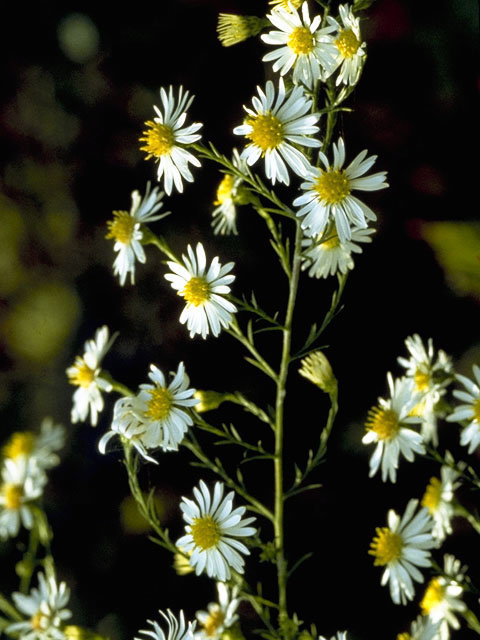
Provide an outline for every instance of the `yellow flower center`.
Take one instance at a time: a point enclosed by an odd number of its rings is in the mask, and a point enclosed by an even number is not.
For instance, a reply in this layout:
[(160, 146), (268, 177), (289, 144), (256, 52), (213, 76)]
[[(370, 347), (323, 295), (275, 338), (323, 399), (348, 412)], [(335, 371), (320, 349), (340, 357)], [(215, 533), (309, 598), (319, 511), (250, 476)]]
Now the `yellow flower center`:
[(254, 144), (261, 148), (264, 154), (267, 150), (275, 148), (280, 145), (284, 138), (283, 129), (283, 125), (276, 117), (269, 113), (257, 115), (256, 117), (247, 119), (247, 123), (252, 127), (252, 130), (246, 137), (251, 139)]
[(169, 414), (173, 404), (173, 400), (171, 392), (166, 388), (159, 386), (149, 391), (150, 399), (147, 404), (146, 416), (153, 420), (164, 420)]
[(217, 189), (217, 199), (212, 203), (216, 206), (223, 204), (225, 200), (232, 198), (232, 192), (234, 184), (234, 178), (231, 174), (226, 174), (220, 183)]
[(218, 629), (224, 624), (225, 616), (222, 611), (218, 608), (217, 610), (210, 612), (208, 617), (203, 625), (205, 633), (207, 637), (212, 637), (216, 635)]
[(308, 27), (296, 27), (289, 36), (287, 44), (296, 55), (304, 54), (308, 54), (312, 52), (314, 48), (314, 38)]
[(473, 407), (474, 419), (476, 422), (480, 422), (480, 398), (479, 398), (474, 402)]
[(14, 432), (8, 442), (3, 448), (2, 454), (6, 458), (16, 458), (22, 455), (30, 455), (33, 450), (35, 438), (34, 434), (30, 432)]
[(404, 543), (402, 538), (399, 534), (392, 532), (388, 527), (378, 528), (377, 526), (376, 531), (377, 535), (373, 539), (370, 546), (369, 554), (375, 557), (374, 565), (378, 566), (383, 566), (398, 560), (401, 556)]
[(180, 293), (188, 303), (193, 304), (196, 308), (209, 300), (210, 288), (208, 282), (202, 277), (192, 277), (186, 284), (184, 288)]
[(414, 375), (414, 381), (417, 391), (424, 392), (428, 390), (430, 383), (430, 374), (419, 369), (417, 369)]
[(81, 387), (88, 388), (95, 379), (95, 371), (88, 366), (82, 357), (77, 356), (74, 366), (70, 367), (67, 371), (67, 376), (68, 374), (70, 384)]
[[(289, 0), (270, 0), (269, 4), (274, 5), (276, 5), (276, 7), (280, 7), (290, 12), (289, 1)], [(304, 0), (290, 0), (290, 5), (291, 3), (295, 9), (298, 9), (301, 5)]]
[(343, 58), (349, 58), (353, 57), (356, 53), (361, 44), (351, 29), (345, 29), (347, 30), (342, 30), (338, 38), (333, 42), (336, 46)]
[(113, 211), (114, 219), (107, 222), (108, 232), (106, 236), (107, 239), (113, 239), (123, 244), (129, 244), (131, 241), (136, 223), (135, 218), (125, 211)]
[(340, 241), (337, 235), (333, 235), (332, 237), (324, 241), (319, 245), (321, 249), (329, 251), (330, 250), (337, 249), (340, 245)]
[(150, 128), (143, 132), (144, 136), (139, 139), (147, 143), (142, 147), (139, 148), (147, 152), (147, 160), (152, 157), (160, 157), (169, 154), (174, 145), (175, 141), (173, 130), (169, 126), (151, 121), (147, 121), (145, 125)]
[(23, 489), (22, 485), (12, 484), (3, 484), (2, 491), (4, 498), (4, 504), (6, 509), (15, 510), (19, 509), (22, 503)]
[(337, 204), (350, 194), (350, 187), (348, 179), (343, 171), (330, 169), (327, 171), (322, 171), (321, 175), (314, 181), (314, 189), (318, 192), (319, 199), (329, 204)]
[(404, 632), (404, 633), (397, 634), (397, 640), (411, 640), (411, 636), (408, 632)]
[(30, 623), (33, 630), (37, 631), (41, 631), (45, 629), (45, 626), (44, 621), (46, 617), (42, 612), (41, 610), (38, 610), (32, 617), (30, 620)]
[(440, 582), (438, 578), (433, 578), (430, 582), (426, 590), (423, 598), (420, 603), (421, 610), (423, 615), (429, 615), (430, 612), (443, 601), (444, 597), (444, 589)]
[(380, 440), (389, 440), (395, 436), (399, 429), (398, 415), (393, 410), (389, 409), (383, 409), (379, 407), (374, 407), (369, 410), (365, 425), (367, 430), (374, 431)]
[(424, 415), (426, 407), (426, 399), (423, 399), (412, 408), (409, 413), (409, 416), (414, 416), (421, 417)]
[(221, 537), (219, 526), (209, 514), (200, 518), (196, 518), (191, 526), (191, 534), (196, 545), (203, 550), (209, 549), (217, 545)]
[(424, 495), (421, 502), (422, 506), (426, 507), (432, 515), (437, 509), (441, 499), (442, 484), (439, 478), (435, 477), (432, 477), (427, 487)]

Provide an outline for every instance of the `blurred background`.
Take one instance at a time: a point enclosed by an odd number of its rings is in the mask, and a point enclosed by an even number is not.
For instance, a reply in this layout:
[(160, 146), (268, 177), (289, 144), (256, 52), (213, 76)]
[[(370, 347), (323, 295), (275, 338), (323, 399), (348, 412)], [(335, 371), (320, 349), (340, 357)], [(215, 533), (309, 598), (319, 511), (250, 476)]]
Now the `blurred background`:
[[(184, 609), (190, 618), (216, 596), (213, 582), (204, 577), (176, 577), (169, 556), (150, 542), (128, 496), (126, 479), (118, 450), (101, 457), (96, 444), (108, 426), (115, 397), (108, 397), (98, 428), (69, 424), (72, 392), (64, 372), (103, 323), (121, 334), (103, 363), (113, 376), (133, 388), (144, 381), (151, 361), (167, 372), (184, 360), (195, 388), (240, 389), (264, 404), (273, 400), (258, 391), (262, 379), (248, 364), (238, 367), (239, 350), (225, 334), (216, 340), (191, 339), (178, 321), (181, 305), (162, 275), (166, 272), (159, 253), (149, 246), (146, 265), (137, 265), (136, 286), (120, 287), (112, 273), (113, 245), (105, 237), (112, 210), (130, 209), (130, 193), (156, 177), (155, 164), (145, 161), (138, 142), (144, 121), (152, 117), (160, 86), (182, 84), (196, 95), (189, 120), (204, 122), (203, 135), (227, 155), (240, 142), (231, 131), (243, 119), (243, 106), (272, 73), (260, 60), (268, 48), (257, 38), (224, 50), (215, 34), (218, 12), (264, 15), (268, 4), (259, 0), (176, 0), (154, 4), (56, 3), (8, 7), (2, 21), (2, 88), (0, 108), (0, 379), (1, 443), (14, 431), (37, 428), (46, 414), (67, 426), (68, 436), (61, 466), (51, 473), (45, 501), (55, 535), (53, 548), (59, 575), (72, 588), (73, 621), (118, 640), (131, 638), (159, 608)], [(396, 486), (367, 478), (370, 449), (361, 444), (367, 411), (386, 390), (386, 371), (401, 374), (395, 359), (405, 353), (404, 339), (416, 332), (453, 356), (458, 371), (470, 376), (472, 362), (479, 362), (480, 240), (475, 166), (476, 146), (469, 152), (476, 129), (478, 7), (474, 0), (409, 2), (377, 0), (366, 13), (361, 28), (368, 45), (368, 60), (360, 83), (349, 101), (355, 112), (342, 116), (339, 131), (344, 134), (349, 158), (366, 148), (378, 155), (377, 170), (387, 170), (390, 189), (367, 196), (379, 219), (373, 244), (359, 257), (347, 285), (344, 310), (323, 340), (340, 385), (341, 408), (326, 461), (315, 474), (323, 488), (300, 497), (288, 510), (288, 555), (293, 564), (307, 549), (317, 552), (292, 578), (290, 608), (328, 637), (338, 629), (350, 629), (354, 640), (396, 637), (417, 614), (417, 603), (395, 608), (366, 550), (377, 526), (384, 526), (389, 507), (402, 513), (409, 497), (421, 497), (431, 475), (439, 471), (427, 463), (402, 464)], [(203, 241), (208, 255), (236, 261), (234, 295), (255, 291), (265, 308), (274, 313), (286, 300), (274, 259), (265, 255), (266, 231), (248, 208), (239, 210), (239, 237), (213, 237), (209, 224), (220, 173), (206, 162), (182, 194), (166, 198), (164, 208), (174, 214), (153, 226), (180, 254), (188, 243)], [(175, 540), (183, 529), (177, 502), (200, 478), (185, 453), (161, 455), (159, 467), (142, 469), (144, 487), (157, 487), (158, 506)], [(328, 408), (322, 398), (292, 371), (292, 388), (288, 402), (290, 469), (315, 442)], [(324, 316), (335, 283), (305, 279), (297, 317), (299, 331), (306, 331), (312, 309)], [(478, 545), (471, 529), (459, 521), (444, 548), (468, 563)], [(23, 541), (1, 544), (2, 593), (17, 588), (14, 569)], [(249, 439), (268, 438), (245, 415), (221, 410), (211, 420), (233, 420)], [(253, 465), (248, 469), (266, 500), (271, 488), (271, 474)], [(454, 451), (458, 428), (449, 424), (439, 437)], [(262, 565), (266, 589), (274, 581), (268, 565)], [(288, 203), (295, 192), (280, 189)]]

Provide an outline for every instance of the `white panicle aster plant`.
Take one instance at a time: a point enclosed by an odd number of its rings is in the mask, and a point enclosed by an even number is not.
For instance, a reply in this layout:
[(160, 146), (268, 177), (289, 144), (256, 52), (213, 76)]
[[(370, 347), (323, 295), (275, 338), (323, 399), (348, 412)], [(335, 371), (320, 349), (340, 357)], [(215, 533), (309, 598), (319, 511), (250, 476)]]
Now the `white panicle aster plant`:
[[(348, 138), (354, 93), (367, 60), (363, 16), (373, 0), (339, 4), (328, 0), (274, 0), (257, 4), (258, 16), (220, 14), (217, 29), (223, 60), (208, 59), (208, 70), (222, 96), (203, 95), (201, 104), (209, 106), (205, 132), (225, 126), (221, 140), (242, 141), (241, 148), (218, 149), (194, 120), (193, 96), (188, 88), (166, 84), (174, 68), (164, 50), (157, 52), (160, 93), (151, 121), (134, 114), (142, 100), (129, 99), (129, 117), (136, 117), (137, 157), (155, 162), (156, 181), (139, 186), (138, 175), (123, 176), (122, 190), (131, 193), (131, 210), (115, 211), (106, 228), (115, 253), (111, 278), (135, 321), (129, 323), (130, 348), (118, 340), (119, 354), (106, 359), (114, 339), (103, 323), (67, 370), (67, 380), (75, 387), (70, 421), (102, 425), (98, 460), (115, 473), (110, 460), (120, 458), (130, 494), (121, 509), (125, 531), (149, 532), (151, 562), (128, 563), (139, 571), (119, 584), (134, 622), (113, 598), (97, 629), (109, 629), (110, 640), (124, 640), (121, 629), (133, 623), (139, 640), (351, 640), (358, 637), (406, 640), (447, 640), (460, 629), (480, 635), (480, 620), (474, 610), (480, 589), (463, 565), (466, 535), (480, 535), (478, 449), (480, 445), (480, 367), (474, 363), (472, 378), (456, 373), (452, 358), (415, 332), (406, 338), (399, 371), (387, 374), (388, 392), (369, 410), (361, 390), (370, 383), (370, 398), (378, 397), (372, 364), (356, 352), (367, 323), (378, 325), (378, 341), (368, 346), (372, 355), (382, 350), (384, 335), (395, 341), (392, 318), (417, 313), (399, 294), (397, 308), (389, 309), (372, 274), (392, 267), (372, 257), (372, 237), (385, 242), (384, 190), (388, 187), (385, 160), (357, 145), (370, 127)], [(20, 586), (0, 595), (0, 635), (10, 640), (107, 640), (102, 633), (67, 624), (69, 589), (57, 581), (47, 503), (54, 497), (46, 476), (60, 461), (59, 451), (73, 442), (53, 420), (46, 420), (37, 434), (12, 426), (2, 439), (0, 475), (0, 551), (16, 570)], [(390, 508), (385, 526), (377, 528), (368, 552), (382, 572), (353, 558), (358, 548), (345, 540), (373, 532), (373, 512), (387, 513), (386, 494), (403, 505), (403, 516)], [(167, 25), (172, 3), (160, 3), (166, 30), (182, 28), (183, 38), (174, 54), (178, 63), (184, 50), (203, 51), (203, 25), (187, 25), (191, 12), (185, 9), (181, 25)], [(243, 62), (236, 68), (230, 47), (246, 41), (258, 50), (258, 70)], [(362, 296), (362, 319), (350, 318), (345, 294), (353, 279)], [(347, 593), (329, 572), (334, 557), (350, 568)], [(218, 110), (232, 89), (252, 82), (232, 112)], [(339, 353), (348, 358), (352, 393), (341, 383)], [(387, 608), (410, 603), (397, 630)], [(457, 559), (438, 550), (444, 544), (454, 547), (460, 539)], [(371, 603), (382, 602), (382, 620), (368, 613)], [(365, 599), (346, 611), (343, 603), (359, 594)], [(72, 599), (73, 618), (80, 607), (80, 588)], [(336, 455), (330, 459), (330, 437), (335, 429)], [(268, 78), (255, 88), (263, 62)], [(151, 260), (148, 278), (136, 266)], [(85, 514), (84, 527), (96, 527), (94, 516)], [(135, 96), (148, 96), (151, 88), (137, 86)], [(158, 554), (171, 555), (171, 569), (160, 561)], [(189, 41), (192, 33), (201, 33), (201, 47)], [(194, 203), (196, 219), (181, 217)], [(362, 278), (361, 266), (370, 257), (370, 271)], [(131, 519), (132, 501), (143, 518)], [(366, 416), (364, 430), (359, 421), (347, 415)], [(324, 508), (334, 500), (341, 506), (334, 511)], [(79, 427), (74, 437), (92, 437)], [(119, 546), (114, 560), (124, 567)], [(148, 612), (152, 593), (159, 601)], [(139, 365), (148, 377), (136, 379)], [(371, 14), (372, 34), (379, 18)], [(71, 547), (76, 552), (82, 536)]]

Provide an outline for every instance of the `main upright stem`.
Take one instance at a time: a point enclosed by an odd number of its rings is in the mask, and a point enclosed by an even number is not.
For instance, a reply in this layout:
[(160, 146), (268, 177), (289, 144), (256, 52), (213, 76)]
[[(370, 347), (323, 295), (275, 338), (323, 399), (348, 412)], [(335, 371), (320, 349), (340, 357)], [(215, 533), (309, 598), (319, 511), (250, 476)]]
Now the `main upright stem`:
[(282, 355), (277, 383), (275, 422), (275, 458), (274, 462), (275, 490), (274, 527), (279, 597), (279, 621), (280, 625), (288, 618), (287, 605), (287, 565), (284, 550), (284, 500), (283, 477), (284, 405), (286, 393), (286, 385), (291, 355), (291, 339), (293, 316), (298, 286), (300, 270), (302, 233), (300, 223), (296, 222), (296, 230), (295, 243), (291, 275), (289, 282), (289, 293), (283, 333)]

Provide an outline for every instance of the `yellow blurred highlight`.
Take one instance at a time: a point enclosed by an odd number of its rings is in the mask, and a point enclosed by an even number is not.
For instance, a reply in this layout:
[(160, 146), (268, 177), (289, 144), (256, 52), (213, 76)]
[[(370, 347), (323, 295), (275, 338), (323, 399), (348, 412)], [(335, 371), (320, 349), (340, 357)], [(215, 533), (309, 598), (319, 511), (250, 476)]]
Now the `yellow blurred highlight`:
[(41, 364), (47, 362), (56, 356), (75, 327), (80, 311), (80, 304), (75, 291), (62, 283), (48, 282), (43, 282), (35, 288), (26, 291), (9, 311), (1, 328), (5, 342), (13, 355), (30, 363)]
[[(124, 498), (120, 505), (120, 518), (122, 529), (129, 534), (143, 534), (149, 532), (151, 528), (148, 522), (139, 511), (135, 499), (130, 494)], [(154, 499), (154, 505), (159, 518), (162, 521), (165, 515), (165, 506), (159, 496), (155, 494)]]
[(0, 295), (6, 297), (15, 291), (22, 283), (24, 279), (24, 270), (19, 258), (20, 247), (25, 235), (25, 229), (23, 220), (20, 213), (12, 202), (0, 194), (0, 220), (1, 224), (0, 245)]
[(422, 236), (430, 245), (435, 253), (438, 262), (444, 270), (448, 284), (458, 295), (467, 296), (472, 296), (478, 300), (480, 299), (480, 224), (473, 222), (462, 222), (444, 221), (440, 222), (424, 223), (421, 228)]

